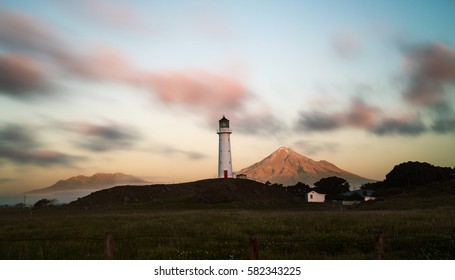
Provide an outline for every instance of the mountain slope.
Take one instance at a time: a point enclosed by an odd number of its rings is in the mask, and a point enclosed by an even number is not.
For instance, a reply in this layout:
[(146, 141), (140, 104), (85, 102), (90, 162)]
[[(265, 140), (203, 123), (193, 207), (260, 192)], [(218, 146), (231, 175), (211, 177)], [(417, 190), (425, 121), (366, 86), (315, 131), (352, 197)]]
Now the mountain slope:
[(40, 199), (45, 197), (48, 198), (56, 199), (61, 203), (67, 203), (76, 199), (87, 195), (93, 192), (115, 186), (124, 185), (143, 185), (149, 183), (141, 179), (130, 175), (126, 175), (122, 173), (97, 173), (91, 176), (87, 176), (81, 175), (69, 178), (65, 180), (60, 180), (51, 186), (46, 188), (32, 191), (26, 193), (27, 201), (29, 203), (33, 203)]
[(126, 205), (148, 204), (150, 208), (161, 208), (165, 205), (168, 207), (188, 207), (195, 204), (215, 204), (232, 203), (238, 205), (249, 206), (258, 205), (274, 207), (277, 205), (289, 205), (296, 202), (301, 205), (301, 201), (286, 190), (254, 181), (228, 178), (230, 179), (207, 179), (193, 182), (174, 184), (162, 184), (142, 186), (120, 186), (98, 191), (70, 203), (68, 207), (73, 207), (87, 209), (92, 208), (111, 208), (122, 207)]
[(82, 175), (77, 176), (69, 178), (65, 180), (60, 180), (51, 186), (46, 188), (41, 189), (29, 192), (29, 194), (50, 193), (58, 192), (77, 191), (87, 190), (94, 191), (107, 188), (118, 185), (133, 184), (146, 184), (147, 182), (139, 178), (130, 175), (126, 175), (122, 173), (97, 173), (89, 177)]
[(326, 160), (316, 161), (299, 154), (291, 149), (285, 147), (281, 147), (264, 159), (256, 163), (237, 172), (237, 174), (246, 174), (248, 178), (286, 185), (293, 185), (299, 182), (303, 182), (311, 186), (319, 180), (326, 177), (335, 176), (343, 178), (348, 181), (352, 188), (358, 188), (364, 183), (370, 182), (374, 181), (341, 169)]

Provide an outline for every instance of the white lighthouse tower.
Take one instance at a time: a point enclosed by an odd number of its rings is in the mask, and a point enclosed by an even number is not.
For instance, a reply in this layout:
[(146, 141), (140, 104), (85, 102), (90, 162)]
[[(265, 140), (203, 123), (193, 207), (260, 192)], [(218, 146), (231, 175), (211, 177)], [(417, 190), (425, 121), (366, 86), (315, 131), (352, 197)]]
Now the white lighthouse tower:
[(218, 169), (218, 178), (233, 178), (232, 169), (231, 146), (230, 143), (230, 135), (232, 131), (229, 127), (229, 120), (223, 116), (223, 118), (219, 120), (219, 128), (217, 132), (219, 136), (219, 146)]

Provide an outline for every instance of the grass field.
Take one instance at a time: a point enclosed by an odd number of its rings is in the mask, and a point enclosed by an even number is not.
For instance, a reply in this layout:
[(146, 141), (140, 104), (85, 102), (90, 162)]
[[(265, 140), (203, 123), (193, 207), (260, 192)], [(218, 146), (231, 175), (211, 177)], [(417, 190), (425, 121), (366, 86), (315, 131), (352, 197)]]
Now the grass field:
[(13, 209), (0, 210), (0, 259), (103, 259), (106, 233), (110, 233), (114, 236), (113, 249), (114, 259), (249, 259), (249, 237), (256, 234), (259, 244), (259, 259), (376, 259), (374, 236), (376, 232), (384, 232), (384, 250), (386, 259), (455, 259), (455, 207), (425, 210), (382, 211), (361, 211), (332, 209), (268, 210), (212, 210), (208, 209), (184, 210), (141, 209), (92, 211), (51, 209), (30, 212)]

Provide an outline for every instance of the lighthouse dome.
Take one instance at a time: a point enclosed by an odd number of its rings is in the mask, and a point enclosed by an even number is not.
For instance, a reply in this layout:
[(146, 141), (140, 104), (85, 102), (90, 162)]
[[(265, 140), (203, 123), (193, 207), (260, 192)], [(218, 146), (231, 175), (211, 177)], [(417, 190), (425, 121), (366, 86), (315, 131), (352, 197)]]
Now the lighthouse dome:
[(219, 121), (219, 127), (222, 128), (229, 128), (229, 121), (224, 115), (223, 118), (222, 117)]

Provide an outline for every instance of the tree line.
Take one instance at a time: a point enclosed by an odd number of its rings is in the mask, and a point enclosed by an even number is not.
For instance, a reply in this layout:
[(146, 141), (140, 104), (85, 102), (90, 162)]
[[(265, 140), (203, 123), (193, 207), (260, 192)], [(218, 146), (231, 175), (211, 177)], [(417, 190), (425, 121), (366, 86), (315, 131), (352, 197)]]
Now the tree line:
[(374, 196), (385, 197), (411, 191), (419, 187), (426, 186), (430, 186), (446, 182), (455, 182), (455, 168), (435, 166), (425, 162), (413, 162), (409, 161), (397, 165), (385, 176), (385, 180), (372, 183), (365, 183), (360, 189), (364, 191), (351, 193), (346, 195), (350, 190), (350, 185), (345, 179), (333, 176), (321, 179), (315, 183), (313, 188), (303, 182), (299, 182), (294, 185), (285, 187), (280, 184), (274, 184), (272, 185), (284, 188), (289, 192), (296, 196), (304, 198), (307, 193), (311, 191), (315, 191), (322, 194), (326, 194), (326, 200), (337, 200), (341, 199), (354, 200), (363, 200), (363, 196), (374, 191)]

